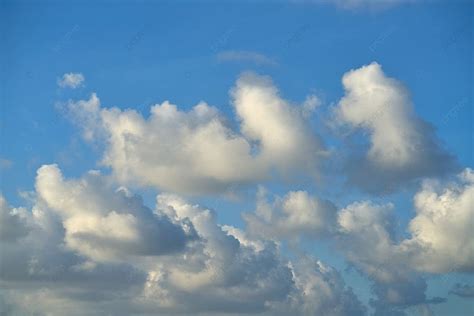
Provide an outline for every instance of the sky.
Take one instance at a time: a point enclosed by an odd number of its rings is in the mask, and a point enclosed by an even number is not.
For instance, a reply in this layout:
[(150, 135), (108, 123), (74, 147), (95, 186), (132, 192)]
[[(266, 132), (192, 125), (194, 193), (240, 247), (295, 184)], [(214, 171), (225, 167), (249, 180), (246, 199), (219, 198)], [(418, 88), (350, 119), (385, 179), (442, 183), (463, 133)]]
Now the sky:
[(474, 7), (471, 1), (376, 0), (226, 1), (5, 1), (0, 2), (1, 47), (0, 96), (0, 310), (2, 315), (398, 315), (472, 315), (474, 311), (474, 206), (473, 19)]

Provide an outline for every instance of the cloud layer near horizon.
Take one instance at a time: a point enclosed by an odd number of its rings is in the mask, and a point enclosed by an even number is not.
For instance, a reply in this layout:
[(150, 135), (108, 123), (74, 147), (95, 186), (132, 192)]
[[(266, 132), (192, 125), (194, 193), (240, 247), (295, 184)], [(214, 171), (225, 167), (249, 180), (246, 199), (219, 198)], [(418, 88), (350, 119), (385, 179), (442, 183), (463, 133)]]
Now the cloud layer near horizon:
[(42, 312), (73, 315), (109, 313), (120, 314), (143, 313), (258, 313), (265, 312), (271, 315), (304, 314), (308, 311), (331, 315), (363, 315), (365, 309), (335, 270), (309, 257), (292, 260), (285, 259), (275, 242), (262, 239), (249, 239), (243, 231), (234, 227), (218, 225), (214, 211), (187, 202), (176, 195), (159, 194), (154, 211), (144, 206), (140, 198), (123, 188), (115, 190), (108, 185), (108, 178), (94, 171), (77, 180), (64, 179), (56, 165), (45, 165), (38, 170), (34, 205), (31, 212), (9, 207), (4, 199), (0, 199), (2, 225), (9, 225), (22, 233), (3, 232), (1, 242), (3, 259), (0, 268), (3, 300), (9, 303), (4, 306), (14, 313)]

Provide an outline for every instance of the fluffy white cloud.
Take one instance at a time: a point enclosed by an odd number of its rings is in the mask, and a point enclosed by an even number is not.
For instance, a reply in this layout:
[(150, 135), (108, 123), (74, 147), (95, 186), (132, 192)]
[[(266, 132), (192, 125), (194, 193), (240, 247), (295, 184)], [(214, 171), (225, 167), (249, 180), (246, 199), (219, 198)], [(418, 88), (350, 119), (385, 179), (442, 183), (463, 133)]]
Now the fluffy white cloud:
[(428, 302), (425, 296), (426, 282), (410, 267), (409, 256), (396, 242), (396, 223), (393, 216), (393, 204), (378, 205), (368, 201), (352, 203), (339, 212), (338, 220), (340, 227), (340, 233), (336, 237), (338, 249), (345, 255), (347, 261), (354, 265), (361, 272), (374, 282), (373, 290), (377, 296), (377, 301), (372, 303), (381, 313), (380, 309), (387, 311), (395, 307), (401, 307)]
[(353, 263), (357, 268), (376, 282), (374, 288), (381, 302), (376, 303), (381, 309), (386, 303), (397, 305), (418, 304), (424, 302), (433, 303), (442, 302), (440, 298), (430, 299), (425, 298), (426, 283), (420, 275), (428, 273), (472, 272), (474, 268), (474, 243), (472, 239), (472, 229), (474, 225), (474, 172), (467, 168), (456, 181), (445, 184), (435, 181), (426, 181), (421, 189), (415, 196), (414, 200), (416, 215), (409, 223), (410, 237), (403, 239), (396, 235), (396, 223), (392, 213), (393, 205), (379, 205), (368, 202), (360, 202), (352, 204), (340, 211), (338, 217), (341, 233), (337, 237), (339, 246), (349, 262)]
[(267, 302), (284, 300), (293, 287), (293, 282), (291, 270), (284, 261), (279, 258), (279, 254), (275, 244), (271, 243), (262, 244), (258, 246), (248, 242), (243, 232), (238, 232), (237, 237), (230, 233), (239, 230), (229, 227), (223, 228), (217, 225), (214, 212), (196, 205), (189, 204), (177, 196), (171, 195), (160, 195), (157, 199), (157, 209), (178, 221), (187, 218), (193, 223), (198, 234), (205, 242), (183, 256), (176, 257), (168, 264), (157, 264), (156, 269), (151, 270), (143, 292), (148, 304), (157, 305), (165, 303), (166, 308), (196, 313), (205, 311), (238, 312), (264, 312)]
[(350, 288), (346, 288), (344, 283), (338, 272), (318, 261), (307, 257), (304, 257), (292, 265), (295, 282), (296, 291), (290, 296), (289, 300), (283, 303), (272, 303), (272, 315), (322, 315), (339, 316), (346, 315), (357, 316), (366, 314), (366, 308), (360, 304), (356, 297)]
[(274, 169), (282, 176), (290, 177), (296, 172), (315, 175), (317, 164), (321, 157), (322, 152), (320, 143), (310, 130), (305, 119), (306, 106), (293, 106), (280, 97), (277, 90), (268, 78), (250, 74), (241, 76), (232, 92), (233, 103), (241, 125), (241, 133), (234, 132), (219, 113), (217, 109), (202, 102), (186, 113), (167, 101), (152, 107), (150, 117), (146, 119), (133, 110), (122, 111), (116, 108), (101, 108), (99, 100), (94, 93), (89, 100), (69, 103), (69, 108), (73, 117), (83, 128), (86, 139), (102, 139), (105, 143), (105, 151), (102, 163), (113, 168), (114, 173), (121, 182), (130, 182), (152, 186), (179, 193), (205, 193), (229, 190), (241, 184), (254, 182), (270, 177)]
[(244, 218), (252, 234), (272, 238), (291, 240), (303, 236), (316, 238), (327, 237), (354, 267), (373, 282), (373, 290), (378, 299), (371, 301), (378, 314), (383, 315), (402, 310), (407, 306), (440, 303), (445, 299), (426, 297), (427, 284), (425, 278), (426, 274), (439, 274), (453, 272), (472, 272), (474, 267), (474, 244), (472, 240), (472, 229), (474, 225), (474, 172), (468, 168), (458, 176), (456, 181), (445, 183), (431, 180), (424, 183), (421, 190), (415, 195), (414, 202), (416, 214), (408, 224), (409, 235), (404, 239), (400, 233), (393, 204), (377, 204), (370, 201), (355, 202), (337, 212), (335, 206), (329, 202), (322, 201), (303, 191), (291, 192), (281, 198), (277, 197), (273, 203), (266, 202), (263, 191), (259, 192), (259, 199), (255, 213), (245, 214)]
[(342, 81), (345, 91), (345, 95), (339, 102), (335, 110), (338, 120), (352, 128), (369, 131), (370, 147), (364, 157), (357, 157), (358, 153), (350, 152), (349, 162), (350, 181), (372, 192), (392, 190), (405, 182), (416, 178), (436, 175), (444, 173), (452, 167), (452, 157), (441, 148), (432, 127), (417, 116), (413, 108), (409, 93), (402, 83), (385, 75), (380, 65), (374, 62), (361, 68), (349, 71), (343, 77)]
[(257, 204), (255, 213), (244, 213), (243, 217), (251, 233), (268, 238), (290, 238), (297, 237), (301, 234), (313, 237), (318, 237), (327, 236), (334, 232), (336, 225), (336, 218), (337, 210), (335, 205), (328, 201), (319, 199), (311, 196), (306, 191), (291, 191), (282, 198), (276, 197), (274, 203), (269, 203), (266, 198), (266, 190), (260, 187), (257, 197)]
[(474, 272), (474, 240), (473, 236), (474, 222), (474, 170), (467, 168), (458, 176), (457, 181), (445, 184), (435, 181), (425, 181), (422, 190), (417, 193), (414, 199), (416, 211), (416, 215), (409, 224), (409, 229), (413, 237), (406, 245), (416, 243), (423, 250), (415, 257), (415, 265), (418, 270), (436, 273), (443, 273), (453, 271)]
[(308, 124), (303, 118), (302, 112), (307, 112), (307, 105), (315, 102), (310, 100), (301, 107), (292, 106), (285, 100), (280, 97), (279, 92), (273, 85), (270, 78), (256, 75), (251, 73), (246, 73), (238, 79), (236, 85), (232, 90), (233, 102), (237, 115), (240, 120), (242, 134), (252, 141), (258, 143), (259, 154), (257, 157), (266, 165), (274, 167), (283, 172), (297, 171), (305, 173), (315, 173), (315, 167), (318, 161), (324, 153), (320, 140), (308, 129)]
[[(218, 225), (214, 211), (189, 203), (176, 195), (162, 194), (157, 197), (157, 205), (153, 212), (144, 206), (139, 197), (132, 195), (124, 188), (114, 191), (108, 178), (92, 171), (78, 180), (65, 179), (56, 165), (42, 166), (38, 171), (33, 209), (17, 220), (29, 229), (28, 234), (1, 242), (0, 278), (2, 313), (21, 314), (37, 313), (79, 315), (101, 315), (111, 313), (115, 315), (144, 314), (192, 314), (260, 313), (274, 315), (286, 310), (295, 315), (363, 315), (365, 310), (350, 289), (346, 287), (336, 271), (310, 258), (289, 261), (282, 256), (275, 242), (250, 238), (246, 232), (230, 226)], [(5, 213), (3, 201), (0, 227), (12, 220), (2, 214), (11, 215), (11, 208)], [(181, 240), (190, 236), (194, 237), (183, 247)], [(176, 251), (162, 248), (163, 243), (169, 243)]]
[(58, 79), (57, 83), (60, 87), (64, 88), (68, 87), (74, 89), (79, 87), (84, 84), (83, 83), (85, 79), (82, 73), (66, 73), (59, 79)]
[(90, 172), (83, 178), (79, 180), (64, 180), (60, 170), (56, 165), (45, 165), (39, 169), (36, 181), (36, 189), (40, 198), (60, 217), (65, 231), (65, 242), (67, 247), (95, 261), (104, 261), (111, 260), (124, 255), (134, 255), (145, 256), (160, 255), (183, 250), (187, 242), (196, 238), (192, 225), (188, 225), (185, 221), (178, 224), (171, 222), (167, 217), (160, 214), (155, 214), (149, 209), (143, 205), (141, 198), (133, 195), (123, 188), (114, 191), (105, 178), (95, 171)]

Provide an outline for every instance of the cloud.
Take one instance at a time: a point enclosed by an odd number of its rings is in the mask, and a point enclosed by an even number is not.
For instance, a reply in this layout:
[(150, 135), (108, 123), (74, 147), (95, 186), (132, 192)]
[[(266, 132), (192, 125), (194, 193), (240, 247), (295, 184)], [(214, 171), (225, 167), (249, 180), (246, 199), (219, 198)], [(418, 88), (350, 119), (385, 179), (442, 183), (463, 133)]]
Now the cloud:
[(133, 256), (145, 256), (162, 255), (183, 250), (187, 243), (197, 237), (192, 226), (184, 221), (177, 223), (171, 222), (167, 217), (160, 214), (155, 214), (142, 204), (141, 198), (133, 195), (123, 188), (114, 191), (103, 177), (97, 172), (90, 172), (83, 178), (79, 180), (64, 180), (60, 170), (56, 165), (45, 165), (38, 170), (36, 182), (36, 189), (40, 197), (52, 211), (58, 215), (62, 222), (65, 232), (65, 243), (67, 247), (95, 261), (107, 261), (128, 255)]
[(29, 231), (29, 229), (24, 219), (26, 215), (26, 210), (22, 208), (17, 208), (17, 209), (9, 207), (4, 197), (0, 193), (0, 241), (15, 241), (18, 239), (27, 235)]
[[(215, 211), (188, 202), (174, 194), (159, 194), (153, 211), (144, 206), (140, 198), (123, 188), (113, 190), (110, 179), (93, 170), (79, 179), (65, 179), (56, 165), (45, 165), (38, 170), (33, 208), (18, 219), (18, 223), (30, 227), (27, 234), (1, 242), (0, 281), (3, 311), (13, 314), (46, 313), (76, 315), (101, 315), (111, 313), (115, 315), (144, 314), (197, 314), (256, 313), (275, 316), (285, 310), (295, 315), (364, 315), (365, 309), (335, 270), (311, 258), (287, 259), (281, 254), (277, 244), (272, 241), (251, 238), (246, 232), (234, 227), (218, 225)], [(2, 204), (1, 228), (9, 220), (3, 215), (6, 202)], [(163, 242), (178, 248), (174, 252), (162, 247)], [(190, 236), (184, 248), (180, 239)]]
[(217, 60), (220, 62), (249, 62), (254, 63), (258, 65), (264, 65), (273, 66), (277, 64), (274, 60), (262, 54), (255, 52), (250, 51), (228, 50), (229, 51), (224, 51), (217, 54)]
[(446, 299), (437, 297), (428, 298), (425, 293), (427, 288), (426, 275), (454, 272), (472, 273), (474, 266), (474, 244), (471, 237), (474, 224), (474, 172), (467, 167), (455, 180), (444, 183), (427, 179), (414, 197), (415, 215), (408, 224), (408, 236), (404, 237), (399, 232), (397, 219), (394, 214), (395, 207), (392, 203), (379, 204), (368, 200), (354, 202), (336, 212), (336, 206), (330, 202), (318, 199), (304, 191), (290, 192), (283, 197), (275, 197), (274, 202), (270, 204), (265, 198), (265, 191), (260, 191), (255, 213), (243, 214), (250, 234), (278, 240), (293, 240), (302, 237), (328, 240), (344, 256), (347, 262), (372, 281), (372, 289), (376, 297), (371, 303), (378, 314), (383, 315), (396, 312), (400, 312), (408, 306), (443, 303)]
[(371, 303), (381, 315), (408, 306), (422, 304), (427, 302), (425, 291), (427, 287), (425, 280), (409, 267), (409, 256), (396, 242), (395, 227), (396, 223), (393, 216), (393, 204), (378, 205), (368, 201), (354, 202), (340, 211), (338, 217), (340, 228), (340, 233), (336, 238), (336, 244), (338, 248), (344, 255), (347, 261), (353, 265), (364, 275), (374, 282), (372, 288), (377, 298)]
[(335, 205), (328, 201), (319, 199), (311, 196), (306, 191), (292, 191), (288, 193), (282, 198), (276, 197), (274, 203), (269, 203), (266, 198), (266, 190), (260, 187), (257, 197), (257, 204), (255, 213), (244, 213), (243, 217), (248, 227), (249, 232), (267, 238), (292, 238), (296, 236), (303, 235), (311, 237), (320, 237), (327, 236), (334, 232), (336, 225), (336, 215), (337, 210)]
[(70, 88), (75, 89), (83, 85), (83, 83), (85, 79), (82, 73), (65, 73), (59, 80), (58, 78), (57, 84), (62, 88)]
[(356, 9), (360, 8), (377, 9), (384, 9), (398, 5), (418, 1), (416, 0), (331, 0), (339, 6), (346, 9)]
[(168, 101), (152, 106), (150, 116), (145, 118), (135, 111), (101, 107), (98, 98), (94, 93), (90, 99), (70, 103), (68, 107), (72, 117), (83, 129), (85, 138), (91, 140), (101, 139), (105, 146), (102, 163), (112, 168), (117, 179), (123, 183), (134, 183), (179, 193), (194, 194), (224, 192), (245, 184), (250, 184), (267, 179), (276, 171), (280, 176), (290, 178), (296, 173), (317, 176), (317, 165), (323, 156), (322, 144), (307, 124), (307, 106), (294, 106), (280, 97), (278, 91), (273, 85), (269, 78), (248, 73), (241, 76), (232, 90), (233, 105), (240, 124), (240, 132), (234, 131), (216, 108), (201, 102), (188, 111), (182, 111)]
[(257, 248), (245, 239), (241, 242), (237, 237), (242, 238), (242, 232), (235, 236), (230, 233), (238, 229), (227, 227), (225, 230), (216, 223), (215, 212), (189, 203), (174, 195), (158, 195), (157, 200), (157, 208), (178, 221), (188, 217), (205, 243), (190, 252), (185, 256), (177, 257), (167, 265), (158, 264), (154, 270), (150, 271), (144, 294), (150, 304), (156, 305), (165, 304), (165, 307), (193, 313), (209, 311), (252, 313), (265, 311), (266, 302), (283, 300), (293, 288), (292, 272), (280, 258), (275, 243), (260, 244)]
[(434, 128), (416, 115), (407, 89), (398, 81), (385, 75), (380, 65), (375, 62), (357, 69), (345, 73), (342, 80), (346, 94), (339, 102), (334, 111), (339, 122), (357, 130), (367, 131), (370, 143), (367, 152), (363, 154), (353, 151), (348, 154), (347, 170), (349, 174), (349, 182), (373, 193), (379, 193), (392, 191), (409, 181), (419, 178), (440, 175), (452, 170), (454, 165), (452, 156), (447, 153), (441, 146), (434, 133)]
[(336, 316), (348, 315), (353, 316), (366, 315), (366, 309), (358, 300), (351, 288), (347, 288), (338, 272), (318, 261), (308, 257), (302, 257), (300, 260), (292, 265), (295, 281), (295, 285), (298, 291), (290, 296), (289, 301), (282, 304), (277, 302), (272, 305), (272, 315), (329, 315)]
[(291, 191), (282, 197), (275, 196), (273, 203), (267, 202), (265, 189), (260, 188), (257, 198), (256, 212), (242, 214), (250, 233), (268, 238), (285, 240), (304, 236), (314, 238), (328, 237), (334, 240), (349, 261), (356, 265), (361, 270), (379, 280), (390, 282), (412, 272), (439, 274), (453, 272), (474, 272), (474, 243), (470, 237), (474, 221), (474, 171), (467, 168), (453, 180), (442, 182), (434, 180), (425, 180), (421, 188), (414, 196), (415, 215), (408, 223), (408, 236), (401, 238), (397, 220), (394, 214), (395, 206), (391, 203), (379, 204), (368, 200), (354, 202), (339, 210), (332, 202), (315, 197), (304, 191)]
[(30, 210), (25, 210), (12, 224), (12, 220), (0, 215), (0, 226), (4, 233), (3, 227), (14, 224), (16, 231), (20, 226), (29, 228), (15, 238), (0, 239), (1, 254), (0, 267), (0, 286), (2, 290), (0, 294), (0, 309), (2, 315), (45, 314), (49, 313), (60, 314), (77, 314), (84, 306), (89, 306), (91, 313), (100, 314), (98, 306), (107, 301), (111, 304), (109, 311), (120, 310), (119, 306), (113, 306), (120, 301), (118, 294), (127, 295), (130, 289), (145, 281), (145, 274), (127, 265), (112, 263), (107, 264), (90, 262), (88, 258), (84, 257), (65, 245), (65, 230), (61, 219), (38, 198)]
[(453, 288), (448, 292), (451, 294), (453, 294), (460, 297), (467, 298), (474, 298), (474, 286), (467, 284), (462, 284), (458, 283), (453, 286)]
[(13, 162), (11, 160), (0, 157), (0, 170), (5, 170), (9, 169), (13, 166)]
[(349, 10), (361, 10), (365, 9), (373, 11), (378, 11), (387, 9), (392, 8), (399, 5), (418, 2), (420, 0), (307, 0), (309, 1), (304, 0), (300, 1), (301, 2), (311, 2), (321, 4), (333, 4), (342, 9)]
[(338, 220), (342, 233), (337, 237), (339, 246), (347, 260), (375, 281), (374, 289), (380, 300), (376, 305), (411, 305), (423, 303), (437, 303), (445, 301), (439, 298), (425, 299), (426, 283), (423, 279), (422, 274), (440, 274), (452, 272), (462, 272), (471, 273), (474, 268), (474, 243), (471, 237), (474, 224), (474, 172), (470, 169), (466, 169), (458, 177), (456, 181), (445, 183), (434, 181), (426, 181), (421, 189), (414, 197), (416, 215), (408, 224), (410, 237), (402, 239), (396, 235), (396, 222), (392, 214), (393, 204), (378, 205), (368, 202), (353, 203), (339, 212)]
[(467, 168), (457, 177), (456, 181), (445, 183), (437, 181), (425, 181), (422, 189), (416, 194), (414, 199), (416, 215), (409, 224), (409, 229), (413, 237), (406, 245), (411, 245), (415, 242), (423, 250), (414, 257), (417, 269), (428, 272), (437, 273), (446, 273), (451, 271), (474, 272), (474, 241), (472, 237), (472, 227), (474, 227), (474, 170)]

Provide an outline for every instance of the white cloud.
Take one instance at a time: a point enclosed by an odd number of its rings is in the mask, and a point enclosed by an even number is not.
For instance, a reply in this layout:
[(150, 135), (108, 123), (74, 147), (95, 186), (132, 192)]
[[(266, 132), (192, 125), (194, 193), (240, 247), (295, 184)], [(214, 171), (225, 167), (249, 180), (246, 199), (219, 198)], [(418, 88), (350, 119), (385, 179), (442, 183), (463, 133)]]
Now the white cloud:
[[(380, 65), (374, 62), (361, 68), (349, 71), (344, 75), (342, 80), (346, 94), (339, 102), (335, 110), (337, 118), (341, 123), (347, 124), (352, 128), (368, 131), (370, 141), (370, 146), (364, 157), (358, 157), (358, 153), (352, 151), (349, 156), (350, 161), (349, 165), (350, 181), (372, 192), (389, 191), (393, 190), (405, 182), (417, 178), (441, 174), (451, 169), (452, 165), (452, 157), (442, 149), (434, 133), (434, 129), (416, 115), (407, 89), (398, 81), (385, 75)], [(374, 177), (368, 176), (374, 174)]]
[(65, 73), (57, 82), (60, 87), (65, 88), (70, 88), (75, 89), (83, 85), (83, 83), (85, 79), (82, 73), (74, 73), (70, 72), (72, 73)]
[(254, 63), (258, 65), (266, 65), (273, 66), (277, 64), (274, 60), (262, 54), (255, 52), (250, 51), (232, 50), (224, 51), (217, 54), (218, 61), (223, 62), (233, 62), (231, 61), (240, 62), (250, 62)]
[(167, 218), (153, 212), (142, 204), (141, 198), (131, 194), (124, 188), (114, 191), (106, 179), (97, 172), (90, 172), (83, 178), (79, 180), (64, 180), (60, 170), (56, 165), (45, 165), (39, 169), (36, 181), (36, 189), (40, 197), (60, 218), (65, 231), (65, 243), (67, 247), (95, 261), (109, 261), (127, 255), (149, 256), (166, 254), (183, 250), (187, 242), (196, 238), (194, 230), (186, 222), (174, 223)]
[(348, 315), (353, 316), (366, 315), (366, 308), (360, 303), (355, 295), (350, 288), (346, 288), (344, 282), (338, 272), (320, 262), (308, 257), (304, 257), (292, 265), (295, 282), (296, 291), (292, 294), (287, 302), (281, 303), (277, 302), (272, 304), (272, 315), (324, 315), (337, 316)]
[(436, 273), (446, 273), (451, 271), (474, 272), (474, 240), (472, 236), (474, 224), (474, 171), (468, 168), (458, 176), (458, 180), (451, 183), (443, 184), (438, 182), (428, 181), (424, 184), (422, 190), (417, 193), (414, 199), (416, 211), (416, 215), (409, 224), (409, 229), (413, 237), (407, 244), (417, 243), (423, 250), (415, 256), (415, 265), (418, 270)]
[(180, 111), (177, 106), (166, 101), (152, 107), (150, 117), (146, 119), (133, 110), (122, 111), (115, 108), (101, 108), (99, 100), (94, 93), (89, 100), (70, 103), (69, 108), (75, 121), (83, 127), (85, 139), (102, 139), (106, 145), (102, 164), (112, 167), (116, 177), (122, 182), (151, 186), (170, 191), (182, 193), (204, 193), (228, 191), (240, 185), (268, 179), (274, 170), (284, 177), (292, 177), (294, 172), (316, 176), (316, 167), (322, 156), (322, 151), (319, 139), (310, 131), (303, 113), (305, 107), (292, 105), (280, 97), (277, 90), (268, 78), (246, 73), (238, 81), (232, 92), (234, 106), (241, 125), (241, 133), (232, 130), (217, 109), (202, 102), (187, 112)]
[(257, 204), (255, 213), (244, 213), (243, 217), (251, 233), (268, 238), (292, 238), (301, 234), (312, 237), (320, 237), (327, 236), (334, 232), (336, 225), (336, 219), (337, 209), (331, 202), (313, 197), (304, 191), (293, 191), (288, 193), (282, 198), (276, 197), (274, 203), (269, 203), (266, 198), (266, 191), (261, 187), (257, 196)]
[(157, 264), (156, 269), (151, 271), (143, 295), (149, 300), (149, 304), (158, 305), (165, 301), (167, 307), (194, 313), (212, 310), (224, 312), (261, 312), (265, 310), (266, 302), (283, 300), (292, 289), (293, 283), (291, 271), (279, 257), (279, 252), (274, 243), (265, 243), (262, 248), (256, 247), (245, 238), (242, 242), (237, 237), (242, 238), (242, 232), (236, 237), (230, 233), (236, 229), (223, 229), (218, 225), (213, 211), (190, 204), (175, 195), (158, 195), (157, 200), (157, 209), (177, 220), (188, 218), (193, 224), (198, 234), (205, 242), (183, 256), (175, 257), (168, 265)]
[(420, 273), (416, 263), (413, 259), (420, 250), (418, 245), (406, 246), (404, 241), (396, 242), (401, 239), (397, 232), (397, 224), (394, 217), (392, 204), (376, 204), (368, 201), (352, 203), (339, 212), (340, 233), (336, 237), (337, 248), (343, 253), (347, 261), (370, 280), (373, 282), (372, 289), (376, 297), (370, 303), (375, 311), (375, 315), (402, 315), (405, 308), (411, 306), (442, 303), (446, 300), (438, 297), (430, 298), (426, 296), (427, 285), (424, 274)]
[[(140, 314), (196, 314), (257, 313), (265, 315), (275, 315), (285, 310), (294, 315), (364, 315), (364, 309), (351, 290), (347, 289), (338, 273), (333, 269), (311, 259), (289, 261), (282, 256), (275, 242), (250, 238), (246, 232), (230, 226), (220, 227), (213, 211), (187, 202), (176, 195), (162, 194), (157, 196), (157, 204), (153, 213), (143, 205), (139, 197), (131, 194), (125, 189), (113, 190), (107, 178), (94, 171), (77, 180), (65, 179), (56, 165), (47, 165), (38, 170), (34, 205), (32, 210), (18, 219), (30, 228), (27, 234), (1, 242), (0, 280), (2, 305), (13, 314), (44, 313), (76, 315), (101, 315), (111, 313), (115, 315)], [(169, 225), (190, 229), (199, 237), (189, 241), (184, 248), (176, 241), (183, 232), (179, 229), (169, 229)], [(179, 244), (177, 251), (161, 253), (163, 243)], [(10, 220), (1, 215), (1, 227)], [(147, 245), (160, 248), (158, 253)]]
[(408, 224), (410, 236), (402, 237), (394, 212), (394, 204), (379, 204), (369, 201), (354, 202), (336, 213), (336, 207), (329, 202), (320, 200), (303, 191), (290, 192), (282, 198), (276, 197), (274, 202), (270, 203), (265, 199), (264, 192), (260, 192), (255, 213), (243, 214), (251, 234), (281, 240), (291, 240), (304, 236), (314, 238), (326, 238), (332, 242), (349, 263), (373, 282), (373, 290), (377, 298), (371, 302), (378, 316), (402, 310), (407, 306), (423, 304), (433, 304), (445, 302), (441, 297), (429, 298), (425, 294), (427, 287), (425, 275), (458, 272), (471, 273), (474, 269), (474, 244), (471, 237), (474, 224), (474, 171), (467, 169), (458, 176), (456, 181), (443, 183), (431, 180), (425, 182), (421, 190), (415, 195), (414, 202), (416, 214)]
[(454, 272), (474, 272), (474, 243), (472, 239), (472, 228), (474, 224), (474, 173), (469, 168), (458, 176), (457, 181), (444, 184), (427, 180), (422, 188), (414, 197), (416, 215), (408, 225), (411, 236), (403, 240), (396, 233), (396, 223), (392, 213), (393, 205), (379, 205), (368, 202), (360, 202), (352, 204), (339, 212), (339, 222), (342, 234), (337, 237), (339, 246), (348, 260), (377, 283), (374, 288), (383, 304), (378, 307), (382, 307), (387, 303), (396, 305), (442, 302), (440, 298), (430, 299), (425, 298), (426, 283), (420, 275), (428, 273), (439, 274)]

